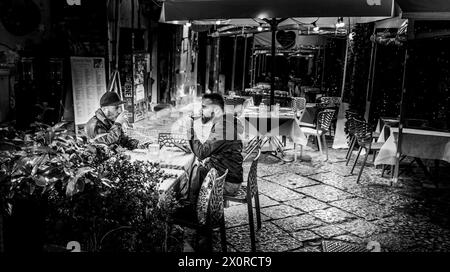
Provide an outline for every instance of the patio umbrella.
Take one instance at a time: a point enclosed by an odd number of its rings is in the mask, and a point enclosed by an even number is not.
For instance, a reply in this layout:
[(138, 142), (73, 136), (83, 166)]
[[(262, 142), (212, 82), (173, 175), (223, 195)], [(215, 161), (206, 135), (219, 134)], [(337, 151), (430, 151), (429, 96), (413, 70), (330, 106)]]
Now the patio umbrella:
[(338, 1), (332, 0), (248, 0), (244, 1), (240, 0), (165, 0), (163, 4), (160, 21), (176, 23), (185, 22), (191, 22), (197, 20), (216, 20), (220, 25), (224, 19), (223, 24), (248, 25), (258, 26), (262, 24), (269, 25), (272, 33), (272, 46), (271, 50), (272, 60), (271, 87), (271, 95), (270, 104), (274, 105), (275, 37), (278, 26), (285, 24), (297, 25), (306, 18), (315, 18), (310, 23), (319, 18), (334, 17), (359, 17), (360, 22), (366, 22), (388, 17), (391, 17), (394, 5), (393, 0), (342, 0)]

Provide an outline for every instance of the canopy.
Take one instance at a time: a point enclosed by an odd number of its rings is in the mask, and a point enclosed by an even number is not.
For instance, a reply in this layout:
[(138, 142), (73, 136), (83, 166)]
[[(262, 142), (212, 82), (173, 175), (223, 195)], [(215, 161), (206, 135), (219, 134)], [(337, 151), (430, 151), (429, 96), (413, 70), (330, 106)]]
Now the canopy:
[(403, 18), (420, 19), (435, 19), (450, 20), (450, 0), (396, 0), (401, 9)]
[(259, 18), (278, 18), (301, 17), (387, 17), (391, 16), (393, 8), (393, 0), (286, 0), (186, 0), (166, 0), (163, 4), (161, 15), (161, 21), (165, 22), (185, 20), (220, 19)]
[[(319, 19), (329, 17), (338, 17), (359, 18), (362, 20), (369, 18), (373, 20), (377, 20), (392, 16), (394, 9), (394, 0), (280, 0), (173, 0), (166, 0), (163, 4), (160, 20), (162, 22), (180, 23), (180, 21), (211, 20), (218, 20), (221, 25), (221, 20), (225, 19), (228, 20), (232, 18), (233, 22), (225, 22), (222, 24), (239, 24), (238, 21), (243, 20), (242, 25), (249, 25), (249, 22), (257, 26), (270, 22), (262, 19), (267, 20), (271, 18), (270, 27), (272, 34), (272, 61), (271, 94), (270, 104), (274, 105), (274, 89), (275, 83), (274, 78), (275, 70), (275, 33), (278, 27), (282, 24), (290, 24), (299, 25), (303, 23), (301, 19), (315, 17), (315, 19), (306, 24), (310, 25), (317, 24)], [(343, 21), (347, 23), (349, 19)]]

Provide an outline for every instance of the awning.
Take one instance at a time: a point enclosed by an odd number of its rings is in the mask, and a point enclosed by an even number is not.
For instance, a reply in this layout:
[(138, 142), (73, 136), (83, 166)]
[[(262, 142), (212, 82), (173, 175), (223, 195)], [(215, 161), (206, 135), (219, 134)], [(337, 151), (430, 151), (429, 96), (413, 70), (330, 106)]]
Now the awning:
[(402, 27), (407, 21), (407, 19), (403, 19), (399, 17), (392, 17), (394, 18), (390, 18), (383, 20), (382, 20), (375, 22), (375, 28), (378, 29), (398, 29)]
[(450, 20), (450, 0), (396, 0), (402, 11), (402, 18), (421, 19), (425, 19), (423, 20), (431, 19)]
[(301, 17), (391, 17), (393, 8), (393, 0), (286, 0), (183, 0), (166, 0), (163, 4), (160, 21), (167, 22), (185, 20), (183, 21), (210, 19), (228, 19), (251, 18), (278, 18)]

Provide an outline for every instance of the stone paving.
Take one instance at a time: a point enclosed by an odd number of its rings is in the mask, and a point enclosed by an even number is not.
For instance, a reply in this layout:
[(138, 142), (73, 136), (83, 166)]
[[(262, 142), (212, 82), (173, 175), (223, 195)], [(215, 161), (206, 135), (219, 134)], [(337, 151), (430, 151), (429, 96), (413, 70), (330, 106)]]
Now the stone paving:
[[(286, 163), (264, 153), (258, 163), (258, 182), (261, 208), (262, 228), (256, 232), (257, 251), (272, 252), (288, 251), (295, 252), (322, 252), (322, 240), (336, 240), (364, 245), (371, 241), (379, 242), (382, 250), (391, 252), (404, 251), (412, 252), (417, 251), (433, 252), (438, 251), (450, 251), (450, 180), (449, 165), (442, 162), (438, 188), (430, 181), (426, 179), (420, 168), (414, 167), (402, 175), (398, 183), (391, 185), (388, 175), (381, 177), (381, 168), (376, 169), (369, 159), (359, 184), (355, 183), (360, 164), (357, 164), (354, 174), (350, 175), (351, 165), (345, 166), (345, 150), (334, 150), (329, 147), (329, 160), (324, 162), (324, 156), (320, 156), (315, 144), (311, 142), (303, 150), (303, 155), (310, 156), (311, 160)], [(231, 203), (230, 207), (225, 209), (227, 239), (229, 251), (246, 252), (250, 251), (250, 238), (246, 204)], [(168, 123), (160, 119), (154, 128), (161, 132)], [(246, 180), (250, 165), (250, 160), (244, 163), (244, 178)], [(287, 153), (292, 156), (292, 146), (287, 145)], [(220, 251), (220, 243), (216, 242), (215, 249)], [(328, 139), (328, 146), (331, 147), (331, 139)]]
[[(263, 226), (257, 233), (257, 251), (267, 251), (318, 252), (322, 251), (322, 240), (336, 240), (365, 246), (370, 240), (379, 242), (383, 251), (394, 252), (398, 251), (405, 252), (424, 251), (429, 252), (450, 250), (450, 235), (449, 210), (450, 198), (448, 165), (442, 170), (438, 189), (421, 174), (419, 168), (414, 168), (402, 177), (398, 183), (391, 186), (389, 176), (381, 177), (381, 169), (376, 169), (370, 162), (366, 166), (359, 185), (355, 182), (360, 165), (358, 164), (354, 174), (350, 175), (351, 166), (345, 166), (345, 150), (330, 150), (330, 159), (325, 163), (314, 145), (310, 143), (303, 153), (312, 157), (310, 162), (299, 161), (291, 163), (281, 162), (268, 155), (262, 155), (258, 167), (258, 179), (259, 191), (264, 204), (261, 210)], [(232, 251), (249, 251), (250, 240), (248, 226), (247, 208), (245, 204), (239, 204), (225, 210), (226, 221), (232, 221), (234, 225), (227, 225), (227, 240)], [(244, 167), (248, 168), (250, 163), (246, 162)]]

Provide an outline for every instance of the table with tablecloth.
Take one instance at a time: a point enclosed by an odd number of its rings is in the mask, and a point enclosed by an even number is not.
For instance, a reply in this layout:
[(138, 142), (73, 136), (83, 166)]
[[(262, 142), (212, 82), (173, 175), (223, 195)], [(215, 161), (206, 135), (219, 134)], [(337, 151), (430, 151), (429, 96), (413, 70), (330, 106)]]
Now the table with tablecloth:
[(173, 178), (169, 178), (163, 181), (159, 184), (159, 188), (160, 192), (166, 192), (173, 189), (185, 179), (189, 179), (190, 174), (195, 158), (194, 153), (187, 153), (175, 147), (163, 147), (157, 153), (151, 152), (147, 150), (136, 150), (126, 151), (125, 154), (129, 155), (131, 161), (145, 161), (155, 163), (159, 163), (163, 171), (168, 174), (176, 176)]
[(318, 109), (317, 104), (315, 103), (307, 103), (300, 121), (300, 124), (303, 126), (311, 126), (315, 127), (316, 120)]
[[(401, 151), (402, 155), (418, 158), (425, 159), (450, 161), (450, 132), (443, 132), (427, 130), (404, 128), (403, 131)], [(396, 127), (390, 127), (390, 135), (381, 148), (373, 164), (378, 165), (384, 164), (389, 165), (395, 165), (397, 148), (398, 128)], [(385, 134), (383, 130), (388, 128), (385, 125), (379, 139), (381, 141)]]
[(275, 141), (268, 141), (271, 150), (283, 149), (279, 144), (279, 141), (274, 138), (281, 136), (285, 136), (290, 139), (296, 144), (306, 146), (307, 142), (307, 138), (299, 126), (299, 122), (291, 108), (280, 108), (279, 112), (262, 111), (260, 112), (258, 107), (247, 107), (244, 111), (240, 118), (241, 121), (244, 127), (244, 134), (243, 136), (245, 140), (252, 139), (256, 137), (270, 139)]

